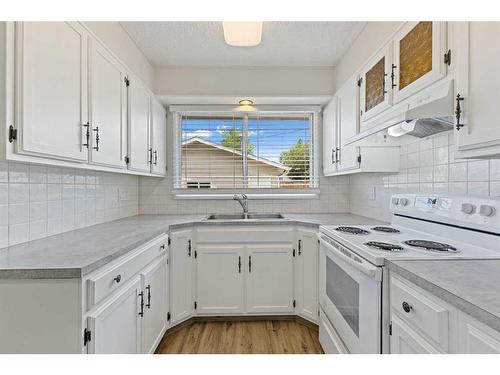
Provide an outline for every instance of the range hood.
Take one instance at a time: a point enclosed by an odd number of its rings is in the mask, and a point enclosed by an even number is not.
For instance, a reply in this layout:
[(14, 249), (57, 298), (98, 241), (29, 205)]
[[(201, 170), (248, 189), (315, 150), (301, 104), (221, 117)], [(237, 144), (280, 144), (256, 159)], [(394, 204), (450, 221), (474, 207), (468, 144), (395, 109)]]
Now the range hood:
[(379, 115), (368, 121), (362, 127), (361, 132), (346, 140), (346, 144), (352, 144), (366, 139), (371, 136), (382, 133), (390, 137), (411, 136), (421, 138), (427, 137), (433, 134), (453, 129), (454, 120), (454, 99), (453, 80), (445, 80), (426, 89)]

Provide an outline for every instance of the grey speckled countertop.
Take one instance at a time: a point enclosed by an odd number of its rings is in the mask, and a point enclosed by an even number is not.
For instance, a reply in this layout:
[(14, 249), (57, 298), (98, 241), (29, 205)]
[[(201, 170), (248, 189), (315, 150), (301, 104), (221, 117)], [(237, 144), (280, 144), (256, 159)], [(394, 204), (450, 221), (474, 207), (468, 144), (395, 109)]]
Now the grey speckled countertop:
[(500, 332), (500, 260), (464, 260), (395, 261), (386, 261), (387, 267), (391, 270), (478, 320)]
[[(171, 229), (194, 225), (242, 225), (243, 221), (217, 221), (211, 222), (203, 221), (207, 215), (138, 215), (69, 232), (0, 249), (0, 278), (31, 278), (35, 279), (58, 278), (79, 278), (106, 264)], [(286, 220), (246, 220), (244, 225), (283, 224), (300, 224), (312, 226), (346, 224), (362, 224), (377, 223), (374, 220), (359, 216), (348, 214), (285, 214)]]

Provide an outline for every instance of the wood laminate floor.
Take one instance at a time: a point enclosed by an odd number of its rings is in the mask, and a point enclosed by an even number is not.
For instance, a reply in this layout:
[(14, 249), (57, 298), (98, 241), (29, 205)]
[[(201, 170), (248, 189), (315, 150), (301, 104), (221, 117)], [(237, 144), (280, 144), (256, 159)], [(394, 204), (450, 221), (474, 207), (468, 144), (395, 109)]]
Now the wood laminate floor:
[(164, 337), (157, 350), (156, 354), (323, 354), (322, 349), (318, 340), (318, 330), (294, 321), (268, 320), (270, 321), (222, 321), (196, 322)]

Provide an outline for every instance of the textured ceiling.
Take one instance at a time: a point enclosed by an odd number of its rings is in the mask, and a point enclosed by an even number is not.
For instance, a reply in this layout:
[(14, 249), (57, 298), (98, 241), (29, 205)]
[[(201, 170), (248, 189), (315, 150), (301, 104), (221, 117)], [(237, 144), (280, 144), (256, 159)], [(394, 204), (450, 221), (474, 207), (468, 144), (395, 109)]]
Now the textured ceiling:
[(335, 66), (364, 27), (365, 23), (361, 22), (264, 22), (263, 29), (262, 43), (255, 47), (236, 47), (228, 46), (224, 41), (222, 26), (222, 22), (122, 22), (121, 24), (148, 59), (155, 67), (166, 66), (324, 66)]

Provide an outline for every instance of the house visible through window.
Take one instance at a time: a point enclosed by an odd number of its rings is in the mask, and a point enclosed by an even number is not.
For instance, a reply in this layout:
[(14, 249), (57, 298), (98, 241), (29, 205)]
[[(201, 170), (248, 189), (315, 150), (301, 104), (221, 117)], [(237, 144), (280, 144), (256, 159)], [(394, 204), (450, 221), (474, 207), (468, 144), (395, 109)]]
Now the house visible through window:
[(211, 114), (178, 114), (176, 155), (177, 163), (174, 179), (175, 188), (204, 189), (251, 189), (255, 188), (294, 189), (307, 189), (316, 187), (313, 165), (314, 161), (313, 122), (314, 117), (312, 113), (253, 113), (247, 114), (233, 113)]

